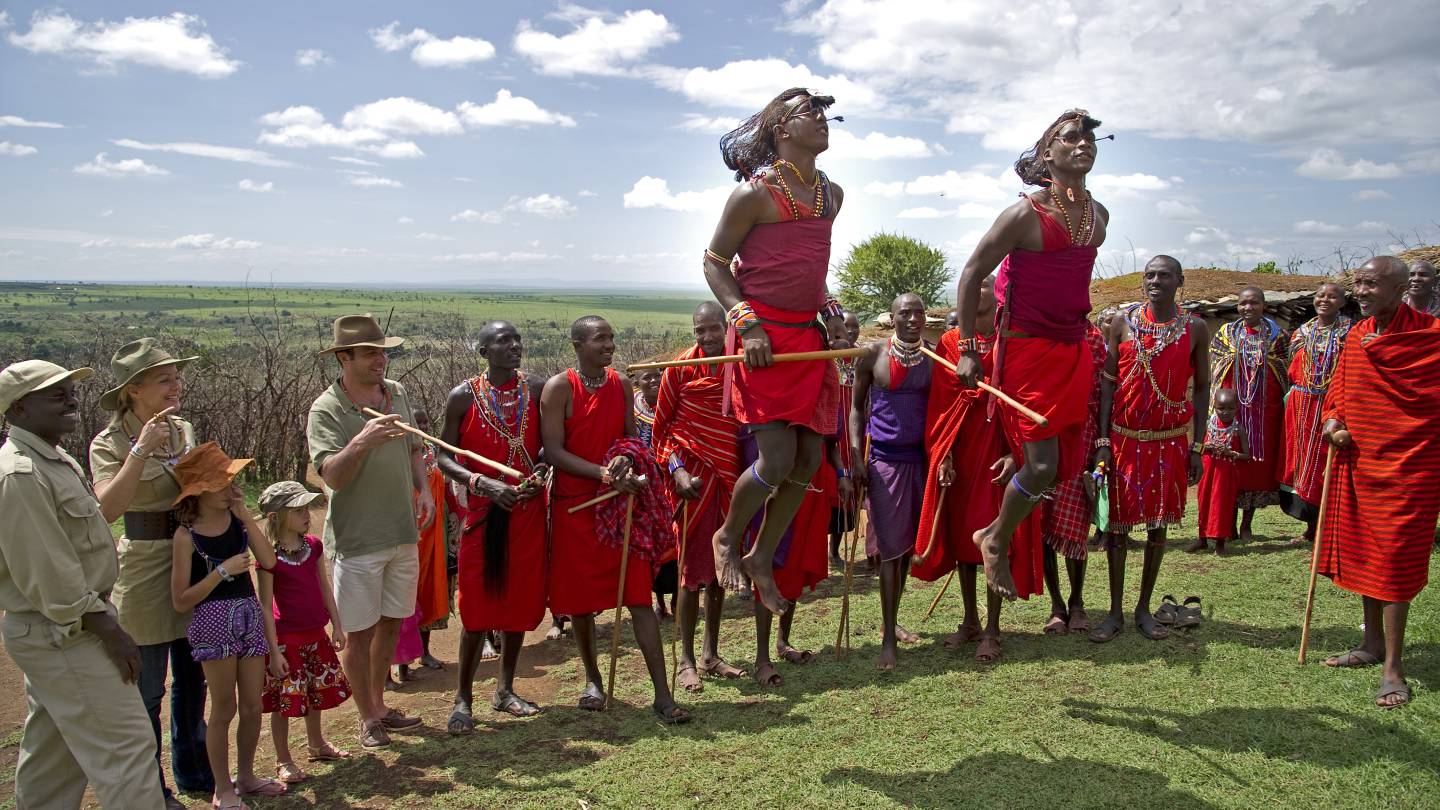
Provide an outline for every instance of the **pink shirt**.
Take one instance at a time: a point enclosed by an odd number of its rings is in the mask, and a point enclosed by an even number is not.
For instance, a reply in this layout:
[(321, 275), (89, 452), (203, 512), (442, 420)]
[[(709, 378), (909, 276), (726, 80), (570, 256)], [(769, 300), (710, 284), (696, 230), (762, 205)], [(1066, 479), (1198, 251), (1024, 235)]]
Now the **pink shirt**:
[(322, 544), (318, 538), (307, 534), (303, 540), (308, 548), (308, 555), (299, 562), (291, 562), (282, 554), (277, 554), (277, 562), (271, 572), (273, 576), (273, 611), (278, 636), (324, 627), (330, 619), (321, 591), (317, 568), (323, 555)]

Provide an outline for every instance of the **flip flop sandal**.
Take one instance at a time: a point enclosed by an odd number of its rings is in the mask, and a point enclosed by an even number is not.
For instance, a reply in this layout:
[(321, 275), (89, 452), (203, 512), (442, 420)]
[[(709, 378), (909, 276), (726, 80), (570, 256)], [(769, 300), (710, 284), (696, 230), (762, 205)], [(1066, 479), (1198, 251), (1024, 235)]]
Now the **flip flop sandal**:
[(1118, 636), (1124, 627), (1123, 619), (1112, 623), (1108, 617), (1105, 621), (1091, 630), (1088, 635), (1089, 640), (1096, 643), (1106, 643), (1111, 641)]
[(782, 658), (787, 662), (796, 665), (802, 665), (810, 663), (815, 657), (814, 653), (808, 649), (803, 651), (790, 647), (779, 653)]
[(1369, 653), (1363, 649), (1357, 648), (1337, 656), (1333, 656), (1325, 660), (1324, 665), (1333, 668), (1364, 668), (1378, 665), (1382, 663), (1381, 659)]
[(1072, 612), (1068, 623), (1068, 628), (1071, 633), (1088, 633), (1091, 627), (1088, 620), (1088, 616), (1084, 610), (1080, 609)]
[(1176, 625), (1180, 618), (1180, 606), (1175, 597), (1167, 594), (1162, 598), (1160, 607), (1153, 614), (1157, 622), (1163, 625)]
[(704, 691), (704, 685), (696, 666), (689, 664), (682, 664), (676, 671), (676, 682), (686, 691), (690, 693), (699, 693)]
[(665, 709), (658, 706), (652, 706), (652, 712), (666, 725), (677, 725), (689, 723), (692, 717), (688, 711), (677, 705), (673, 704)]
[(455, 709), (450, 715), (447, 721), (447, 733), (452, 737), (467, 736), (473, 733), (475, 729), (475, 721), (470, 713)]
[(248, 810), (248, 806), (237, 796), (230, 800), (225, 800), (213, 799), (211, 805), (214, 810)]
[(1069, 631), (1068, 618), (1062, 615), (1052, 615), (1044, 626), (1043, 631), (1045, 635), (1059, 636), (1068, 634)]
[[(1383, 709), (1394, 709), (1409, 703), (1412, 697), (1410, 686), (1404, 682), (1392, 682), (1382, 682), (1375, 699), (1376, 706)], [(1404, 697), (1399, 702), (1389, 703), (1382, 702), (1384, 699), (1396, 695)]]
[(961, 626), (953, 633), (946, 637), (943, 643), (944, 648), (948, 650), (956, 650), (976, 640), (981, 636), (981, 632), (978, 628), (965, 626)]
[(990, 664), (1000, 660), (1002, 654), (999, 640), (992, 637), (986, 637), (981, 639), (980, 643), (975, 654), (975, 658), (978, 662)]
[(745, 676), (748, 673), (743, 668), (735, 667), (722, 659), (717, 658), (712, 661), (701, 668), (704, 674), (719, 678), (730, 679), (737, 679)]
[(492, 700), (492, 710), (523, 718), (540, 714), (543, 710), (537, 705), (529, 702), (512, 693), (508, 695), (497, 703)]
[(588, 694), (582, 694), (578, 702), (578, 706), (583, 710), (599, 712), (604, 710), (606, 700), (603, 695), (600, 696)]
[(250, 796), (273, 797), (284, 796), (287, 792), (287, 787), (282, 783), (272, 779), (263, 779), (257, 787), (245, 788), (237, 788), (237, 794), (241, 796)]
[(754, 674), (754, 678), (762, 687), (773, 688), (781, 686), (783, 682), (782, 677), (772, 664), (767, 663), (758, 666)]
[(1176, 626), (1180, 628), (1188, 628), (1200, 625), (1202, 621), (1202, 608), (1200, 596), (1187, 596), (1183, 601), (1177, 617)]
[(325, 747), (320, 750), (306, 745), (309, 753), (308, 761), (313, 762), (327, 762), (341, 760), (351, 757), (350, 752), (337, 748), (330, 743), (326, 743)]
[(277, 764), (276, 768), (278, 780), (287, 785), (305, 781), (309, 776), (293, 762), (282, 762)]

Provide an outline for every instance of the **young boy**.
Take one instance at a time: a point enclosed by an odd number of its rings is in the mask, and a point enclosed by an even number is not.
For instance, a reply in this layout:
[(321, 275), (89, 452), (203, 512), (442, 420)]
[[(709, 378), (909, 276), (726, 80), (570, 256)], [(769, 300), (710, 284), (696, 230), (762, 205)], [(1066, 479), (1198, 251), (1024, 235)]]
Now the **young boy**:
[(1217, 555), (1223, 555), (1226, 541), (1236, 536), (1237, 496), (1236, 465), (1251, 458), (1245, 432), (1239, 429), (1237, 395), (1233, 389), (1220, 389), (1216, 394), (1205, 440), (1203, 465), (1204, 469), (1198, 488), (1199, 516), (1199, 538), (1187, 551), (1193, 553), (1207, 549), (1209, 538), (1215, 538)]

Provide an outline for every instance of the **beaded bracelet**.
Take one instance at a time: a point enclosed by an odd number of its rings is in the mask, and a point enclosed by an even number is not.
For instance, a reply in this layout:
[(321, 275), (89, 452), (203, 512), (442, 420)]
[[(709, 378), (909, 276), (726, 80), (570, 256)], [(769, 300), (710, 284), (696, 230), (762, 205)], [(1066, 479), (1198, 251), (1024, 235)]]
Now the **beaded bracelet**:
[(835, 317), (843, 318), (845, 313), (843, 308), (838, 299), (834, 295), (827, 294), (821, 309), (822, 320), (828, 321), (830, 318)]
[(729, 258), (722, 256), (713, 250), (706, 248), (704, 255), (706, 260), (712, 261), (724, 267), (729, 268), (733, 262), (733, 257)]
[(1113, 383), (1118, 383), (1118, 376), (1109, 372), (1103, 369), (1100, 373), (1102, 378)]
[(676, 455), (672, 454), (668, 461), (667, 465), (668, 471), (672, 474), (678, 470), (685, 468), (683, 461)]
[(742, 300), (732, 307), (727, 314), (729, 320), (737, 333), (742, 333), (759, 324), (760, 319), (748, 302)]
[(1098, 449), (1112, 447), (1112, 441), (1107, 437), (1099, 437), (1094, 440), (1093, 446)]

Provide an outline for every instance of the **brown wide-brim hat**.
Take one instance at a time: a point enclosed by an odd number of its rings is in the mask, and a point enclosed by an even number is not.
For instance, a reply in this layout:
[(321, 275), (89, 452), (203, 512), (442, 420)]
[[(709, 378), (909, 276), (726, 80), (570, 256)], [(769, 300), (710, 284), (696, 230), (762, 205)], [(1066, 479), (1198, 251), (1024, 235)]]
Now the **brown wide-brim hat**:
[(118, 385), (102, 394), (98, 406), (107, 411), (117, 411), (119, 395), (127, 385), (134, 383), (145, 373), (154, 368), (173, 364), (181, 368), (200, 358), (196, 356), (177, 358), (158, 346), (155, 339), (146, 337), (125, 344), (112, 356), (111, 371)]
[(235, 475), (251, 463), (253, 459), (232, 459), (213, 441), (197, 446), (183, 456), (174, 467), (174, 474), (181, 488), (172, 505), (177, 505), (186, 497), (225, 489), (230, 486)]
[(333, 344), (317, 353), (319, 355), (329, 354), (338, 351), (363, 347), (372, 347), (384, 349), (392, 349), (402, 345), (405, 339), (398, 337), (387, 337), (374, 317), (370, 314), (350, 315), (337, 318), (333, 324)]

